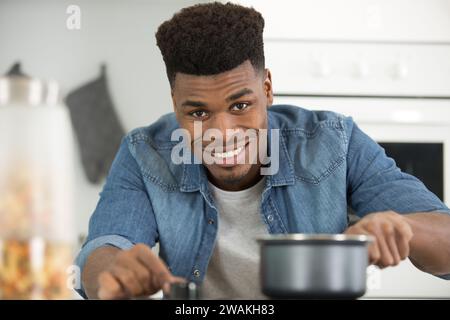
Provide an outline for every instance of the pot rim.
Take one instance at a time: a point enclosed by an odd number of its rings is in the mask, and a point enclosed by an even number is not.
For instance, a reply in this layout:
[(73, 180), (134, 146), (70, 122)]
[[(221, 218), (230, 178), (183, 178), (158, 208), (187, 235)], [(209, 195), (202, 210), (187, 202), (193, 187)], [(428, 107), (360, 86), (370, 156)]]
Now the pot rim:
[(351, 234), (352, 235), (342, 234), (310, 234), (294, 233), (289, 234), (278, 234), (262, 236), (257, 238), (256, 240), (261, 243), (282, 242), (308, 242), (312, 241), (341, 242), (354, 242), (369, 243), (374, 242), (375, 238), (373, 236), (361, 234), (357, 235)]

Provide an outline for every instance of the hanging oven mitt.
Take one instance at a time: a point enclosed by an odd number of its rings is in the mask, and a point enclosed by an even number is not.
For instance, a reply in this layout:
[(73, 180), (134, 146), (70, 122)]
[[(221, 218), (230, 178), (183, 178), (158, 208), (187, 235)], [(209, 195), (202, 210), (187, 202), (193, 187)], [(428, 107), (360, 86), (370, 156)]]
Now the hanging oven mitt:
[(16, 62), (11, 68), (5, 75), (6, 76), (19, 76), (27, 78), (29, 78), (28, 75), (24, 74), (22, 71), (21, 67), (21, 63), (20, 62)]
[(83, 166), (88, 180), (92, 183), (99, 183), (107, 174), (117, 151), (124, 133), (123, 127), (121, 125), (111, 100), (107, 86), (106, 71), (106, 67), (102, 65), (100, 77), (70, 92), (64, 100), (70, 111), (71, 119), (78, 142)]

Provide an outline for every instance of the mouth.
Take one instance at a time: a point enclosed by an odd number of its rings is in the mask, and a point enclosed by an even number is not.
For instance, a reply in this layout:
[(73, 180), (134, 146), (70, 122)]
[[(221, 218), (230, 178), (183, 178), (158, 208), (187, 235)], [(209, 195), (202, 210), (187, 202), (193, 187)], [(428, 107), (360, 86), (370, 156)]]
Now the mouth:
[(225, 152), (224, 153), (216, 152), (212, 153), (212, 156), (216, 158), (222, 159), (226, 159), (230, 158), (234, 156), (236, 156), (246, 147), (244, 146), (245, 147), (240, 147), (231, 151)]
[(236, 149), (225, 152), (209, 152), (214, 161), (214, 165), (222, 167), (232, 167), (241, 164), (245, 164), (245, 157), (248, 148), (249, 142), (244, 145), (236, 148)]

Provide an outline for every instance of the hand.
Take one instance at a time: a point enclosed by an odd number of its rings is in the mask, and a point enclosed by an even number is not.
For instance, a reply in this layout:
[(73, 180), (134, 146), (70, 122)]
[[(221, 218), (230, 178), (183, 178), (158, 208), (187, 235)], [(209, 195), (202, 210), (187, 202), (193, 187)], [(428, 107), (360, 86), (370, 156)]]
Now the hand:
[(345, 234), (362, 234), (374, 236), (375, 241), (369, 245), (369, 259), (371, 263), (383, 268), (396, 265), (409, 256), (410, 246), (410, 242), (413, 236), (412, 229), (408, 222), (406, 217), (392, 211), (373, 213), (366, 216), (345, 231)]
[(129, 250), (123, 250), (116, 255), (109, 269), (100, 273), (98, 277), (99, 288), (97, 296), (101, 299), (121, 299), (153, 294), (162, 289), (167, 293), (172, 282), (184, 282), (185, 280), (181, 278), (173, 276), (160, 258), (155, 255), (149, 247), (143, 244), (138, 244)]

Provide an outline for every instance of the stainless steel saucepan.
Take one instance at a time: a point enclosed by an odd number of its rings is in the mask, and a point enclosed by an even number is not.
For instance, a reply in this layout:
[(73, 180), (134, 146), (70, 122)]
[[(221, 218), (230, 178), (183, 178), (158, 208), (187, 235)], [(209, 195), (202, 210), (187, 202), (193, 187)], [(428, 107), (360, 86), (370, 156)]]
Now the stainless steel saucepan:
[(264, 294), (272, 298), (356, 298), (364, 295), (366, 288), (366, 269), (368, 265), (368, 244), (373, 241), (373, 237), (361, 235), (326, 234), (287, 234), (283, 235), (272, 235), (257, 239), (261, 247), (260, 275), (262, 290)]

